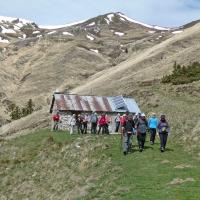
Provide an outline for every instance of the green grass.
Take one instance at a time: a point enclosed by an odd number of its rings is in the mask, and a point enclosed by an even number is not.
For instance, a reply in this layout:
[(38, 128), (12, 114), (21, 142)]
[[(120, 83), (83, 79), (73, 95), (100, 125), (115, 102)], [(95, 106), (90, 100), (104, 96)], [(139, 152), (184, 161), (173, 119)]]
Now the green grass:
[[(177, 145), (170, 139), (165, 153), (159, 152), (159, 144), (158, 137), (155, 145), (151, 146), (147, 139), (145, 151), (141, 153), (138, 151), (136, 138), (133, 138), (134, 148), (134, 152), (124, 156), (120, 148), (120, 137), (117, 135), (101, 136), (81, 135), (72, 135), (62, 132), (53, 133), (47, 130), (44, 130), (8, 141), (0, 141), (0, 148), (1, 155), (0, 160), (0, 199), (79, 199), (85, 200), (96, 199), (127, 199), (146, 200), (151, 199), (168, 200), (198, 200), (200, 195), (200, 176), (199, 161), (195, 159), (192, 155), (185, 152), (181, 146)], [(176, 178), (184, 179), (193, 178), (194, 181), (171, 185), (169, 183)], [(178, 169), (174, 167), (183, 164), (187, 164), (189, 168)]]

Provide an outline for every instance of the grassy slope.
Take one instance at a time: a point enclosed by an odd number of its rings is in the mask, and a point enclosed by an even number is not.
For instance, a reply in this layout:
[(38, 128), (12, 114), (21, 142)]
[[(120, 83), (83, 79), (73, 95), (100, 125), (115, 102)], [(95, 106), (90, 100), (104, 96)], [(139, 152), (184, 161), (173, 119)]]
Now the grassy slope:
[[(160, 153), (158, 141), (152, 148), (147, 141), (145, 151), (142, 153), (138, 152), (136, 146), (133, 153), (125, 157), (120, 150), (120, 140), (119, 136), (81, 136), (75, 135), (71, 136), (65, 133), (52, 134), (47, 129), (39, 132), (21, 137), (8, 141), (1, 141), (0, 146), (1, 155), (0, 162), (0, 189), (0, 199), (73, 199), (142, 199), (198, 200), (200, 193), (199, 189), (200, 183), (199, 162), (183, 151), (182, 147), (175, 145), (170, 139), (166, 153)], [(185, 180), (190, 177), (188, 182), (181, 183), (177, 184), (178, 180), (174, 185), (167, 184), (176, 178)], [(182, 169), (174, 168), (181, 165), (189, 165)], [(135, 137), (133, 143), (136, 145)]]

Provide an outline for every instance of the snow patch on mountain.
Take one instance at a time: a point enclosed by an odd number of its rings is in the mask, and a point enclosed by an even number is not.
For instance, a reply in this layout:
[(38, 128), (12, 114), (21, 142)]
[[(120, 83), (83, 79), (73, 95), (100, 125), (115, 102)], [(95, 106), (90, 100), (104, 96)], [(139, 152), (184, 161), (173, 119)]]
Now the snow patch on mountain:
[(148, 31), (148, 33), (154, 34), (156, 32), (154, 31)]
[(151, 27), (157, 30), (169, 31), (170, 29), (171, 28), (167, 28), (158, 26), (153, 26)]
[(87, 25), (88, 26), (94, 26), (95, 24), (95, 22), (93, 22)]
[(110, 23), (109, 19), (105, 18), (104, 18), (107, 24), (109, 25)]
[(33, 31), (32, 35), (33, 34), (37, 34), (41, 32), (39, 31)]
[(119, 36), (123, 36), (125, 34), (121, 32), (115, 32), (114, 34)]
[(5, 34), (8, 33), (17, 33), (12, 29), (8, 29), (3, 26), (1, 26), (2, 30), (1, 32)]
[(18, 19), (20, 20), (18, 21), (24, 24), (31, 23), (33, 22), (30, 21), (25, 19), (19, 18), (8, 17), (4, 16), (0, 16), (0, 22), (4, 22), (2, 21), (7, 22), (12, 22)]
[(0, 37), (0, 43), (11, 43), (6, 39), (2, 39), (4, 38)]
[(120, 20), (125, 21), (126, 21), (124, 18), (120, 17)]
[(56, 33), (58, 31), (52, 31), (50, 32), (46, 33), (49, 35)]
[(63, 32), (63, 35), (75, 36), (71, 33), (67, 32)]
[(174, 34), (178, 34), (183, 32), (183, 30), (179, 30), (171, 32)]
[(90, 40), (93, 41), (94, 39), (95, 38), (89, 35), (85, 36)]
[(108, 15), (107, 16), (107, 17), (111, 23), (113, 16), (114, 18), (114, 14), (113, 13)]
[(100, 52), (96, 49), (91, 49), (89, 50), (98, 54)]

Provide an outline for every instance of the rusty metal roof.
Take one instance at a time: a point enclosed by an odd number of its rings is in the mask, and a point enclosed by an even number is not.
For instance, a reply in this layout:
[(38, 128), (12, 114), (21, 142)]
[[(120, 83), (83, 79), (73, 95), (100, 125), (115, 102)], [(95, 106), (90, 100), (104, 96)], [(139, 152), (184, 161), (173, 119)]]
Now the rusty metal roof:
[(108, 112), (106, 113), (119, 112), (123, 113), (127, 111), (128, 111), (132, 113), (136, 113), (140, 112), (140, 110), (137, 104), (134, 99), (130, 98), (126, 98), (122, 96), (111, 97), (101, 96), (81, 96), (73, 94), (69, 94), (55, 93), (51, 108), (51, 112), (53, 112), (53, 110), (65, 111), (69, 111), (90, 112), (94, 111), (99, 112)]

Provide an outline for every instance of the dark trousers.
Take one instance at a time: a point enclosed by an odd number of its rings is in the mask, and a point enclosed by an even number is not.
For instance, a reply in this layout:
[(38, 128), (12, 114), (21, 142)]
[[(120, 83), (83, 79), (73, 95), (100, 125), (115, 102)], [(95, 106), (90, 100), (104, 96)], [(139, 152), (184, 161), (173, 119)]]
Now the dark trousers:
[(160, 147), (165, 149), (167, 141), (168, 135), (167, 133), (159, 133), (160, 141)]
[(121, 122), (116, 122), (116, 127), (115, 132), (118, 132), (119, 131), (120, 123)]
[(146, 138), (146, 133), (142, 133), (144, 134), (140, 134), (137, 136), (138, 142), (138, 144), (140, 149), (144, 149), (144, 146)]
[(123, 152), (127, 152), (131, 150), (130, 148), (131, 146), (131, 140), (132, 134), (124, 133), (123, 138)]
[(96, 134), (97, 130), (97, 123), (91, 123), (91, 134)]
[(98, 135), (101, 131), (102, 129), (102, 134), (106, 134), (107, 130), (106, 132), (106, 125), (99, 125)]
[(109, 134), (109, 124), (106, 124), (105, 127), (105, 133), (108, 134)]
[(83, 123), (83, 133), (86, 134), (87, 134), (87, 123), (85, 123), (87, 122)]
[(82, 124), (77, 124), (78, 134), (82, 133), (83, 135), (83, 128)]
[(150, 141), (154, 143), (156, 134), (156, 128), (150, 128)]

